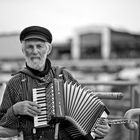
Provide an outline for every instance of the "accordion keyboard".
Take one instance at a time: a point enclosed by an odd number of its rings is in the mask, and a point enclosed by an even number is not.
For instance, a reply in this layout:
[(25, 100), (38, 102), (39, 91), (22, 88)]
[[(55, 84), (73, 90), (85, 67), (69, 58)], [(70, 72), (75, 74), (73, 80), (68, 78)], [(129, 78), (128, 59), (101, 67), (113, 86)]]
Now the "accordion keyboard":
[(46, 114), (47, 116), (46, 105), (46, 89), (44, 88), (36, 88), (38, 89), (33, 89), (33, 93), (34, 97), (33, 95), (33, 101), (37, 103), (41, 106), (41, 114), (37, 116), (34, 117), (34, 125), (35, 127), (47, 125), (47, 119)]
[(41, 107), (41, 114), (37, 116), (34, 117), (34, 127), (43, 127), (48, 125), (48, 121), (50, 120), (50, 116), (54, 114), (54, 110), (53, 107), (54, 109), (53, 103), (54, 105), (54, 99), (52, 95), (52, 91), (51, 84), (47, 90), (46, 87), (38, 88), (34, 88), (33, 91), (33, 101), (40, 105)]

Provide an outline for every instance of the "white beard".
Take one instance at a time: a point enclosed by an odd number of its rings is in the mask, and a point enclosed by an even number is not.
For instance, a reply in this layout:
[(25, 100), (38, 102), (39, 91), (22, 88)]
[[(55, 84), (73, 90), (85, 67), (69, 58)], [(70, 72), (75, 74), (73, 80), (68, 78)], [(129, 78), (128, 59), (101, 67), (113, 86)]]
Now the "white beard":
[(44, 60), (36, 59), (30, 60), (32, 59), (26, 59), (27, 65), (32, 68), (36, 70), (43, 71), (45, 66), (45, 61)]

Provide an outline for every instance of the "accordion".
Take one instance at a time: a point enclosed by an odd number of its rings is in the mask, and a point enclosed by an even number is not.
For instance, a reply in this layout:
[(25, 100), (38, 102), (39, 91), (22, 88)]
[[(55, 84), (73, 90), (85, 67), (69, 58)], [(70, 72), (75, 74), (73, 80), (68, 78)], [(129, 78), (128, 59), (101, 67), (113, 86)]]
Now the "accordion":
[(85, 135), (89, 134), (96, 124), (99, 117), (100, 118), (104, 113), (108, 115), (109, 112), (103, 102), (95, 95), (93, 93), (91, 90), (81, 86), (81, 85), (74, 83), (76, 84), (66, 82), (64, 83), (62, 79), (55, 79), (52, 81), (54, 82), (49, 84), (47, 88), (44, 87), (40, 88), (34, 88), (33, 91), (33, 100), (41, 106), (41, 110), (42, 110), (40, 115), (34, 117), (34, 126), (35, 128), (48, 126), (50, 121), (53, 119), (51, 118), (57, 118), (66, 120), (72, 124), (71, 126), (66, 128), (66, 129), (70, 134), (73, 137), (77, 137), (81, 135)]

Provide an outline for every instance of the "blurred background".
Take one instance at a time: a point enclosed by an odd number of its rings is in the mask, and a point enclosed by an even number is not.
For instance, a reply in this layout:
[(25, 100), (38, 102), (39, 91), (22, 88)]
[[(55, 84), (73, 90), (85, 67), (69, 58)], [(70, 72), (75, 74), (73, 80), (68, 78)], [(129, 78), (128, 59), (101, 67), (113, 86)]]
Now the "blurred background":
[[(132, 108), (139, 107), (139, 100), (134, 96), (132, 96), (134, 87), (139, 84), (140, 76), (140, 21), (139, 17), (140, 9), (140, 0), (81, 0), (15, 0), (0, 0), (0, 88), (0, 100), (1, 100), (6, 82), (11, 78), (11, 74), (24, 67), (24, 61), (20, 46), (19, 37), (20, 31), (24, 28), (31, 25), (37, 25), (46, 27), (53, 33), (53, 51), (49, 57), (52, 61), (52, 65), (58, 65), (65, 66), (80, 83), (93, 83), (91, 87), (96, 91), (117, 92), (121, 92), (125, 94), (122, 100), (103, 100), (110, 110), (112, 116), (122, 117), (127, 110)], [(128, 130), (122, 125), (113, 125), (110, 134), (103, 140), (137, 140), (139, 131), (135, 132)], [(9, 138), (13, 140), (18, 138)]]

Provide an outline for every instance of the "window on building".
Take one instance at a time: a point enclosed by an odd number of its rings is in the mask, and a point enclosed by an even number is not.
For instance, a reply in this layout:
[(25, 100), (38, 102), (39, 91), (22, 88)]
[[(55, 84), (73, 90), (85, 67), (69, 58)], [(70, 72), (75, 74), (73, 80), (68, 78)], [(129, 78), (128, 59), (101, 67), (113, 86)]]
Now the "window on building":
[(101, 34), (99, 33), (88, 33), (80, 35), (80, 44), (81, 56), (80, 54), (81, 58), (82, 59), (86, 59), (97, 58), (101, 58)]

